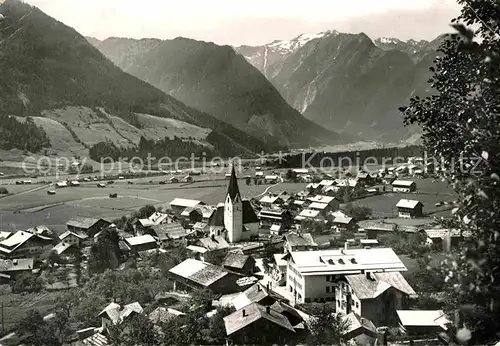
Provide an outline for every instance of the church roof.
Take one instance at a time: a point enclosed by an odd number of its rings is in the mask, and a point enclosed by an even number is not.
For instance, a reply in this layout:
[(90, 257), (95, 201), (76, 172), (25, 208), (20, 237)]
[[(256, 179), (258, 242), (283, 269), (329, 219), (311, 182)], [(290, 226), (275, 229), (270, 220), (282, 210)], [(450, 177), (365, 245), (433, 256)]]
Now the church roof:
[[(249, 200), (243, 200), (242, 203), (243, 224), (257, 223), (259, 220)], [(220, 227), (224, 227), (224, 205), (219, 205), (214, 215), (210, 221), (210, 226)]]
[(228, 187), (228, 192), (227, 192), (231, 199), (232, 200), (234, 200), (238, 195), (241, 196), (240, 193), (239, 189), (235, 172), (234, 165), (233, 166), (231, 171), (231, 175)]

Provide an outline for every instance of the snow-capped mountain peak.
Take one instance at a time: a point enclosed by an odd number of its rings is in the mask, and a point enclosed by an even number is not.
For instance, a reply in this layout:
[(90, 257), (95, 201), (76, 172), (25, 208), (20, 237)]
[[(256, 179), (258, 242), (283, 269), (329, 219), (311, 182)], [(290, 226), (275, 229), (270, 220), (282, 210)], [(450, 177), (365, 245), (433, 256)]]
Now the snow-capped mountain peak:
[(313, 40), (323, 38), (328, 36), (337, 35), (339, 32), (329, 30), (327, 31), (314, 34), (301, 34), (294, 38), (290, 40), (278, 40), (273, 42), (266, 45), (269, 49), (277, 50), (285, 54), (289, 54), (293, 53), (309, 42)]

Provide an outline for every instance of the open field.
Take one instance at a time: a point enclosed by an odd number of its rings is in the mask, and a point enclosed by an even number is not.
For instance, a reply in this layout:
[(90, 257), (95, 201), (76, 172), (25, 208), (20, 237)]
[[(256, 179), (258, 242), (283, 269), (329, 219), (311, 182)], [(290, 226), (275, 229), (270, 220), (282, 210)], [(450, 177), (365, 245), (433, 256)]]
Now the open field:
[(18, 322), (31, 310), (36, 309), (44, 316), (52, 312), (53, 309), (58, 298), (61, 294), (61, 292), (43, 292), (39, 293), (14, 294), (12, 293), (0, 295), (0, 301), (3, 305), (3, 313), (5, 328), (6, 332), (15, 327)]
[[(177, 197), (196, 199), (214, 205), (224, 200), (227, 189), (227, 180), (205, 181), (196, 182), (192, 184), (171, 184), (159, 185), (160, 177), (150, 178), (132, 179), (133, 185), (124, 180), (120, 180), (104, 188), (98, 188), (95, 182), (82, 184), (82, 186), (57, 189), (55, 195), (48, 195), (46, 191), (53, 188), (33, 185), (12, 185), (7, 187), (16, 189), (11, 192), (18, 193), (0, 199), (0, 229), (5, 230), (23, 229), (42, 224), (60, 231), (64, 229), (64, 224), (71, 218), (75, 216), (98, 217), (112, 219), (127, 215), (145, 205), (150, 204), (157, 206), (168, 207), (168, 203)], [(267, 191), (281, 192), (279, 191), (296, 192), (304, 188), (306, 184), (285, 183), (277, 185), (246, 185), (244, 181), (240, 181), (240, 188), (242, 196), (249, 198), (257, 196)], [(110, 193), (117, 193), (119, 198), (113, 199), (108, 197)], [(29, 191), (37, 187), (39, 190)], [(153, 183), (148, 182), (153, 179)]]

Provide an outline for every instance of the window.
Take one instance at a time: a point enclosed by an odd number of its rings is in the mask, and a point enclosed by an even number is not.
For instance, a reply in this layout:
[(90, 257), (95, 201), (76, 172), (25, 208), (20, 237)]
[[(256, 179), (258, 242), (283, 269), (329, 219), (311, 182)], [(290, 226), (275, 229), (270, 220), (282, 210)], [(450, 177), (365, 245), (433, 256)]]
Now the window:
[(330, 276), (331, 275), (327, 275), (326, 277), (326, 281), (329, 282), (331, 281)]
[(326, 288), (326, 293), (330, 293), (330, 288), (328, 285)]
[(359, 308), (359, 304), (360, 303), (356, 302), (356, 308)]

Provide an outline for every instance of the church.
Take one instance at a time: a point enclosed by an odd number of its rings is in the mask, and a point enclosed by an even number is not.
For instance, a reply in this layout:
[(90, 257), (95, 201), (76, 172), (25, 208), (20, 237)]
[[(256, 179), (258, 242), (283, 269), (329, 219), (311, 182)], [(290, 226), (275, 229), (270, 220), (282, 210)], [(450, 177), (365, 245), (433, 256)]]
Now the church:
[(254, 237), (258, 236), (259, 220), (249, 200), (243, 200), (240, 193), (234, 167), (233, 165), (232, 169), (226, 197), (224, 202), (217, 205), (217, 209), (210, 223), (210, 236), (224, 236), (230, 244), (249, 240)]

